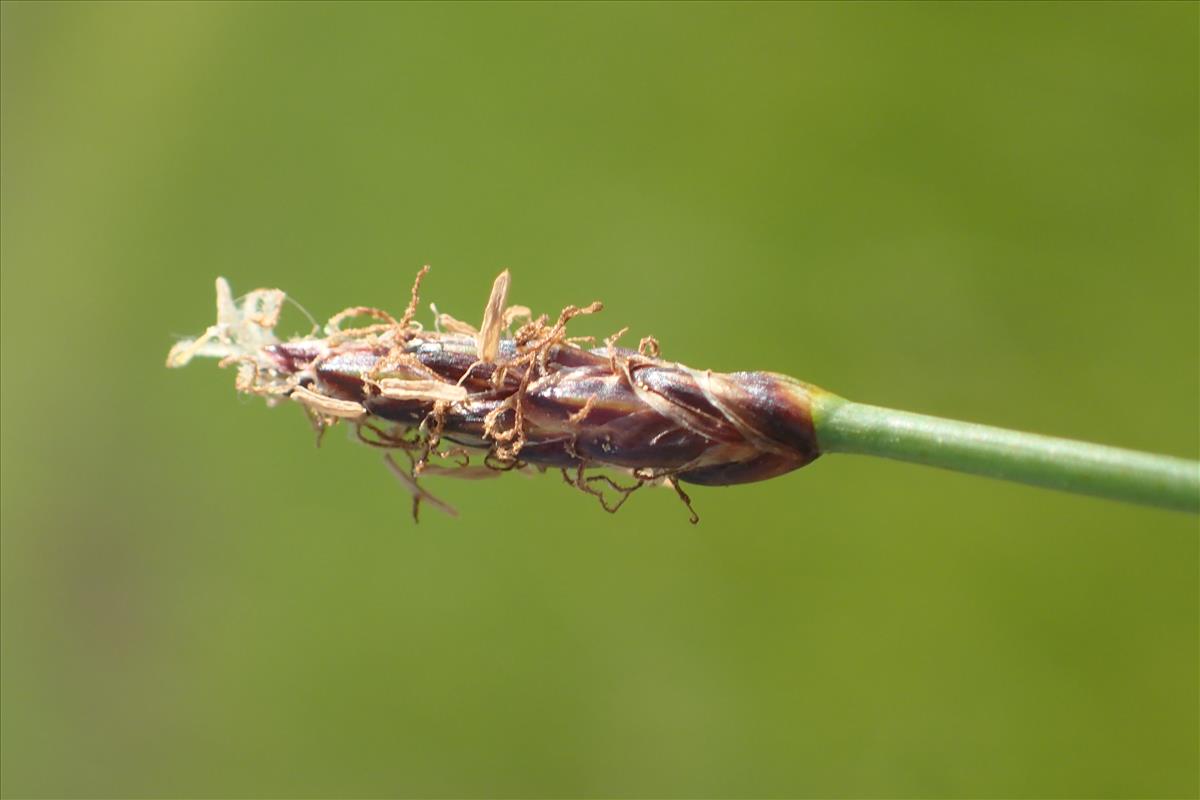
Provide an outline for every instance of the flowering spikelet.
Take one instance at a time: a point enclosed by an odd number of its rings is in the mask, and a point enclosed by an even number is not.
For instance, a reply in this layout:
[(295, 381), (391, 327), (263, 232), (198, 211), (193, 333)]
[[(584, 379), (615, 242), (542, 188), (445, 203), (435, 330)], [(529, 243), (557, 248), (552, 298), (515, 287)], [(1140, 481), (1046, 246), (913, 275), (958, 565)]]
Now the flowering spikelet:
[[(602, 310), (601, 303), (566, 307), (553, 322), (520, 306), (506, 306), (509, 272), (497, 277), (479, 329), (441, 313), (432, 332), (414, 320), (424, 268), (418, 274), (408, 307), (399, 319), (373, 307), (350, 307), (331, 317), (320, 334), (281, 342), (273, 333), (286, 297), (281, 290), (255, 290), (236, 303), (225, 279), (217, 279), (217, 322), (196, 339), (179, 342), (169, 353), (166, 365), (179, 368), (198, 355), (221, 358), (220, 366), (237, 365), (237, 390), (264, 397), (270, 405), (288, 399), (303, 406), (318, 433), (344, 419), (366, 444), (405, 454), (404, 466), (387, 453), (386, 462), (412, 495), (414, 518), (423, 500), (453, 515), (454, 511), (419, 485), (420, 476), (493, 477), (510, 470), (558, 468), (567, 484), (597, 498), (607, 511), (616, 511), (634, 490), (648, 484), (670, 485), (687, 505), (693, 523), (698, 519), (679, 483), (726, 485), (767, 479), (806, 465), (819, 455), (811, 417), (812, 398), (822, 390), (781, 375), (760, 372), (716, 373), (662, 360), (657, 341), (647, 336), (635, 351), (615, 346), (624, 329), (595, 348), (565, 334), (570, 319)], [(367, 317), (371, 324), (342, 328), (344, 320)], [(629, 476), (619, 481), (600, 469)]]

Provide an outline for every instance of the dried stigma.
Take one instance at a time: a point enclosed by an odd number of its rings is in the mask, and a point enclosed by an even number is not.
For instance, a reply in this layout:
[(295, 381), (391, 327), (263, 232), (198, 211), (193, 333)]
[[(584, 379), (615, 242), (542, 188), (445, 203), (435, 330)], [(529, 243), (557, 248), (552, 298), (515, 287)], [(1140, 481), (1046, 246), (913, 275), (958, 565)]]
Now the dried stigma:
[[(650, 483), (671, 486), (687, 506), (693, 523), (699, 520), (680, 484), (725, 485), (764, 480), (804, 466), (818, 456), (812, 417), (813, 400), (822, 390), (779, 374), (759, 372), (717, 373), (663, 360), (656, 341), (647, 336), (636, 351), (615, 346), (623, 330), (597, 349), (565, 335), (570, 319), (602, 310), (601, 303), (566, 307), (553, 322), (520, 306), (506, 306), (510, 275), (505, 271), (495, 280), (479, 329), (437, 311), (434, 331), (425, 330), (414, 318), (425, 268), (418, 274), (407, 309), (400, 319), (372, 307), (350, 307), (330, 318), (320, 335), (281, 341), (274, 332), (286, 295), (280, 290), (255, 290), (235, 304), (227, 281), (217, 278), (217, 322), (196, 339), (179, 342), (169, 353), (166, 365), (179, 368), (198, 356), (219, 357), (221, 366), (237, 365), (237, 390), (264, 397), (270, 405), (288, 399), (303, 406), (318, 433), (343, 420), (354, 426), (362, 442), (404, 454), (405, 467), (387, 454), (388, 464), (412, 496), (414, 518), (423, 500), (451, 514), (454, 510), (419, 486), (421, 476), (494, 477), (505, 471), (558, 468), (567, 484), (595, 497), (612, 513), (637, 489)], [(342, 328), (342, 321), (367, 317), (371, 324)]]

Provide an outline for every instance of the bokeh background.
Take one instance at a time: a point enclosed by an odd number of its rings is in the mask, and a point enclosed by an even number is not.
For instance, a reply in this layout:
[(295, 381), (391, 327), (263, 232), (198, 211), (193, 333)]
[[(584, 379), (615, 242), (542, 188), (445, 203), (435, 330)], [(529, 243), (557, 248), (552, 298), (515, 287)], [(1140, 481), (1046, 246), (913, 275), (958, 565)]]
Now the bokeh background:
[(694, 528), (670, 492), (642, 491), (613, 517), (554, 477), (430, 484), (462, 514), (410, 522), (407, 499), (374, 453), (335, 431), (318, 451), (301, 410), (237, 398), (229, 370), (163, 368), (169, 345), (213, 321), (212, 278), (225, 274), (237, 289), (279, 285), (321, 318), (351, 303), (403, 308), (415, 270), (431, 263), (424, 299), (475, 320), (498, 270), (513, 269), (513, 299), (543, 312), (603, 298), (607, 309), (578, 332), (656, 334), (667, 356), (701, 368), (781, 370), (862, 401), (1192, 457), (1200, 452), (1200, 279), (1198, 275), (1198, 7), (1195, 3), (616, 5), (5, 4), (2, 8), (2, 789), (4, 796), (883, 796), (1196, 797), (1198, 788), (1199, 538), (1196, 519), (865, 458), (831, 457), (774, 482), (692, 492), (703, 522)]

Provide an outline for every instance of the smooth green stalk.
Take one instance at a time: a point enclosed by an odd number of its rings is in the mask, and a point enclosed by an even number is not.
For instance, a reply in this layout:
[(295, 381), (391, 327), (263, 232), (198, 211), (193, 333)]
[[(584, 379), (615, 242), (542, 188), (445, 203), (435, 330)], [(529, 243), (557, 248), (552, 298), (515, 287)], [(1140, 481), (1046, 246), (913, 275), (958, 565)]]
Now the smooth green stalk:
[(821, 452), (868, 454), (1072, 492), (1195, 513), (1200, 511), (1200, 462), (950, 420), (851, 402), (832, 395), (823, 394), (813, 397), (813, 418)]

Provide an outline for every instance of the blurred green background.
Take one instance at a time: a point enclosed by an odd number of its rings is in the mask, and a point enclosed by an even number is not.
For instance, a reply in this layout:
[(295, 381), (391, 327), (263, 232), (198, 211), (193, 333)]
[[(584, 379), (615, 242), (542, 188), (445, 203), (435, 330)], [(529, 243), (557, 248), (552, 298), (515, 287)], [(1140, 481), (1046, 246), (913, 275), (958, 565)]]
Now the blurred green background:
[(513, 269), (513, 299), (543, 312), (603, 298), (607, 309), (577, 332), (656, 334), (667, 356), (697, 367), (783, 371), (866, 402), (1194, 457), (1200, 452), (1200, 277), (1198, 273), (1198, 4), (537, 5), (2, 4), (2, 791), (4, 796), (1197, 796), (1200, 560), (1196, 519), (869, 459), (833, 456), (774, 482), (692, 492), (703, 522), (694, 528), (670, 492), (642, 491), (615, 517), (553, 476), (429, 484), (462, 512), (410, 522), (406, 497), (373, 453), (335, 431), (318, 451), (300, 410), (235, 397), (232, 374), (206, 362), (178, 372), (162, 367), (169, 345), (213, 322), (212, 278), (285, 289), (319, 317), (360, 302), (402, 310), (416, 269), (432, 264), (424, 299), (467, 320), (478, 317), (495, 273)]

